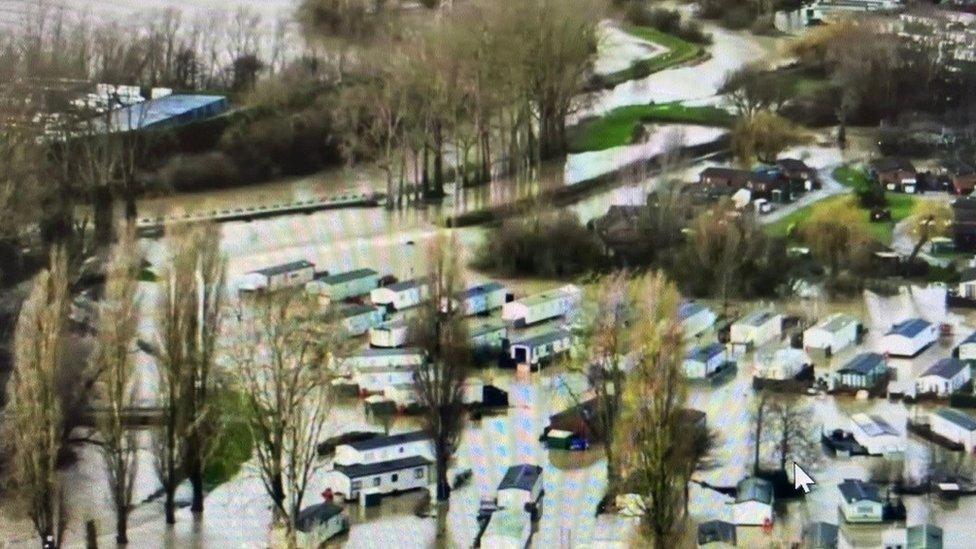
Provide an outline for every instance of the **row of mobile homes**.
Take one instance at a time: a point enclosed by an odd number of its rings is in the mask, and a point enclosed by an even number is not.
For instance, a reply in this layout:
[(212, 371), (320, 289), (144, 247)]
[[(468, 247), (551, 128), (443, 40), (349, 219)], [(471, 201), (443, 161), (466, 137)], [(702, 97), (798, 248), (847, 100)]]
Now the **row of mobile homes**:
[(538, 366), (570, 351), (572, 347), (572, 336), (569, 331), (562, 329), (554, 329), (533, 336), (527, 337), (511, 342), (509, 348), (510, 358), (517, 364), (527, 364), (533, 367)]
[(299, 287), (313, 280), (315, 273), (315, 265), (305, 260), (300, 260), (253, 271), (244, 275), (240, 280), (237, 286), (240, 291), (273, 291), (286, 288)]
[(502, 319), (516, 326), (524, 326), (564, 316), (576, 309), (581, 301), (582, 294), (581, 289), (574, 285), (567, 285), (560, 288), (513, 301), (504, 304), (502, 310)]
[(417, 306), (429, 298), (430, 287), (428, 278), (418, 278), (395, 283), (374, 289), (370, 293), (370, 301), (376, 305), (384, 306), (389, 310), (402, 310)]
[(394, 319), (383, 323), (369, 330), (369, 342), (371, 346), (383, 348), (393, 348), (402, 346), (407, 343), (409, 325), (405, 319)]
[(366, 349), (353, 352), (338, 360), (338, 372), (342, 374), (350, 374), (361, 369), (396, 368), (412, 369), (422, 364), (425, 359), (423, 350), (416, 348), (399, 348), (395, 349)]
[(921, 395), (928, 395), (940, 398), (946, 398), (961, 388), (971, 380), (971, 369), (968, 363), (952, 358), (943, 358), (938, 361), (916, 379), (916, 394)]
[(694, 338), (700, 335), (709, 329), (713, 327), (717, 319), (716, 314), (709, 308), (699, 303), (691, 302), (683, 302), (679, 307), (678, 314), (684, 335), (686, 339)]
[(932, 324), (919, 318), (904, 321), (893, 326), (890, 331), (883, 336), (881, 343), (883, 352), (891, 356), (906, 357), (914, 357), (936, 341), (938, 336), (936, 327)]
[(886, 361), (882, 355), (875, 353), (862, 353), (852, 359), (835, 372), (834, 379), (834, 388), (844, 390), (859, 390), (864, 389), (869, 390), (883, 384), (888, 379), (888, 371)]
[(976, 419), (964, 412), (949, 408), (942, 408), (929, 415), (929, 424), (932, 432), (952, 442), (961, 444), (967, 453), (972, 453), (976, 447)]
[(481, 285), (474, 286), (465, 290), (455, 297), (454, 302), (454, 306), (459, 308), (463, 315), (468, 316), (486, 313), (504, 306), (508, 293), (507, 288), (499, 282), (489, 282)]
[(478, 322), (471, 324), (468, 331), (470, 343), (473, 351), (477, 358), (482, 358), (490, 356), (496, 356), (503, 349), (507, 335), (507, 326), (503, 321), (491, 320)]
[(781, 314), (766, 310), (761, 310), (750, 314), (732, 324), (730, 331), (730, 342), (735, 345), (740, 345), (748, 347), (758, 347), (780, 338), (782, 334), (783, 318)]
[(865, 447), (869, 455), (883, 455), (902, 454), (906, 451), (907, 442), (905, 437), (886, 421), (879, 416), (860, 413), (852, 415), (851, 422), (851, 432), (856, 442)]
[(336, 302), (359, 296), (369, 295), (372, 290), (378, 287), (379, 275), (375, 270), (363, 268), (319, 277), (305, 285), (309, 293), (317, 295), (322, 299), (331, 302)]
[(976, 361), (976, 332), (974, 332), (966, 337), (958, 346), (956, 350), (957, 359), (964, 361)]
[(837, 485), (842, 497), (840, 509), (844, 520), (849, 523), (880, 523), (883, 519), (883, 503), (878, 489), (875, 485), (856, 479), (846, 479)]
[(325, 480), (327, 487), (351, 500), (363, 497), (429, 487), (435, 477), (432, 465), (433, 451), (431, 438), (422, 431), (372, 438), (340, 445), (336, 447), (332, 470), (327, 472)]
[(838, 352), (857, 342), (861, 324), (857, 319), (848, 315), (838, 313), (829, 316), (803, 332), (803, 347), (808, 351), (819, 351), (830, 355)]
[(773, 508), (774, 496), (772, 484), (764, 479), (750, 477), (740, 481), (737, 485), (736, 495), (732, 511), (734, 524), (745, 526), (759, 526), (773, 523)]
[(360, 336), (375, 327), (381, 325), (384, 321), (384, 311), (380, 308), (367, 305), (350, 305), (339, 310), (338, 314), (344, 331), (349, 336)]
[(689, 350), (685, 355), (683, 365), (685, 377), (691, 379), (703, 379), (709, 377), (717, 371), (727, 362), (728, 358), (725, 346), (719, 343), (712, 343), (708, 345), (695, 347)]

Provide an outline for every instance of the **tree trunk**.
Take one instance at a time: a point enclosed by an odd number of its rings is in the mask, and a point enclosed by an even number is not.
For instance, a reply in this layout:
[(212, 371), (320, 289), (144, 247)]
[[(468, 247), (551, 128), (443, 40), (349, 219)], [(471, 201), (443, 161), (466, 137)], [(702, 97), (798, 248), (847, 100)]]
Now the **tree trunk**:
[(430, 149), (429, 144), (425, 141), (423, 148), (422, 159), (422, 168), (421, 181), (422, 195), (424, 199), (429, 198), (430, 188), (429, 159)]
[(94, 241), (96, 248), (101, 249), (111, 244), (113, 236), (114, 198), (112, 193), (106, 186), (100, 186), (93, 190), (92, 197), (92, 201), (94, 229)]
[(176, 523), (175, 514), (175, 483), (171, 482), (165, 487), (165, 500), (164, 504), (165, 514), (165, 519), (166, 523), (171, 525)]
[(202, 467), (198, 460), (193, 460), (189, 474), (189, 478), (192, 488), (192, 495), (191, 512), (196, 514), (204, 512), (204, 498), (205, 494)]
[(116, 543), (119, 545), (124, 545), (128, 544), (127, 529), (129, 509), (126, 506), (116, 512)]
[(434, 131), (435, 144), (434, 157), (434, 187), (433, 191), (437, 197), (442, 197), (444, 194), (443, 145), (443, 132), (441, 122), (435, 122)]
[(761, 406), (757, 415), (755, 434), (754, 451), (754, 464), (753, 471), (754, 475), (758, 474), (760, 469), (760, 449), (763, 424), (763, 415), (764, 411)]
[(437, 472), (437, 483), (436, 498), (438, 502), (448, 501), (450, 496), (450, 486), (447, 472), (448, 459), (445, 449), (438, 445), (436, 458)]

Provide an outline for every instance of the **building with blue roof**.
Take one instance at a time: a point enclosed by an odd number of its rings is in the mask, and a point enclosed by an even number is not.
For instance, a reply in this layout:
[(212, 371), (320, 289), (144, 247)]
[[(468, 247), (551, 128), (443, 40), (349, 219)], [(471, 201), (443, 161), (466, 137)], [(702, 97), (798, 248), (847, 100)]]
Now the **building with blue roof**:
[(851, 523), (878, 523), (882, 522), (883, 512), (882, 499), (877, 486), (857, 479), (846, 479), (837, 485), (842, 497), (841, 510), (844, 521)]
[(544, 494), (543, 485), (543, 468), (537, 465), (527, 464), (518, 464), (508, 468), (498, 486), (496, 494), (496, 505), (501, 508), (516, 510), (530, 510), (533, 521), (538, 519), (539, 504)]
[(857, 355), (836, 371), (834, 376), (835, 388), (856, 390), (865, 389), (871, 389), (886, 381), (888, 377), (888, 371), (885, 358), (881, 354), (868, 352)]
[(681, 324), (684, 336), (687, 339), (697, 337), (712, 327), (717, 319), (716, 313), (704, 305), (696, 302), (685, 301), (680, 304), (678, 310), (678, 314)]
[(174, 94), (133, 104), (111, 111), (108, 117), (109, 131), (114, 132), (121, 132), (179, 126), (220, 115), (228, 110), (229, 104), (226, 96), (208, 95), (192, 95)]
[(571, 350), (573, 340), (572, 335), (569, 331), (561, 328), (556, 328), (516, 340), (511, 342), (509, 349), (511, 359), (517, 364), (527, 364), (532, 367), (537, 366), (549, 361), (558, 356), (567, 353)]
[(499, 309), (504, 306), (508, 293), (507, 288), (499, 282), (492, 281), (468, 288), (457, 295), (453, 301), (454, 306), (458, 308), (464, 316), (483, 314), (495, 309)]
[(693, 347), (689, 349), (685, 356), (683, 364), (685, 376), (690, 379), (703, 379), (715, 373), (728, 360), (725, 346), (716, 342), (706, 345)]
[(954, 355), (961, 360), (968, 361), (976, 361), (976, 331), (967, 336), (955, 349)]
[(881, 345), (883, 352), (891, 356), (908, 357), (914, 357), (936, 341), (938, 334), (936, 326), (920, 318), (916, 318), (903, 321), (894, 325), (882, 338)]
[(963, 411), (950, 408), (942, 408), (929, 415), (929, 424), (933, 433), (957, 444), (961, 444), (966, 452), (971, 454), (976, 446), (976, 418)]
[(918, 394), (930, 394), (941, 398), (945, 398), (965, 385), (971, 380), (971, 368), (968, 363), (955, 358), (944, 358), (939, 360), (926, 370), (916, 381), (916, 390)]

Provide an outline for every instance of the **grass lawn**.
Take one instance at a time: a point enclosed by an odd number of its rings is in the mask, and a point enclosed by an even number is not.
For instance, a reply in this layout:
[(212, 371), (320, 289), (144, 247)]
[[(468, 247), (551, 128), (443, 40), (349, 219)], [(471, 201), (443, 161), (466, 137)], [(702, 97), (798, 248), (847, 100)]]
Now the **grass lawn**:
[(704, 54), (706, 50), (701, 46), (662, 32), (654, 28), (631, 25), (622, 25), (620, 29), (636, 37), (668, 48), (667, 52), (647, 59), (639, 60), (626, 69), (602, 76), (601, 81), (604, 87), (611, 88), (626, 81), (643, 78), (653, 73), (675, 65), (690, 61)]
[[(915, 196), (898, 193), (886, 193), (889, 208), (892, 214), (892, 222), (869, 223), (869, 227), (874, 238), (883, 244), (890, 245), (895, 224), (910, 216), (916, 200)], [(810, 215), (814, 206), (832, 201), (841, 201), (851, 198), (849, 193), (833, 196), (811, 205), (799, 209), (776, 221), (765, 226), (765, 230), (768, 235), (778, 237), (786, 237), (791, 234), (791, 227), (799, 228)], [(866, 218), (870, 214), (866, 209), (862, 209)], [(835, 171), (835, 178), (840, 179)]]
[(730, 126), (733, 120), (732, 115), (725, 110), (709, 106), (685, 106), (678, 103), (657, 104), (624, 106), (614, 109), (602, 117), (584, 121), (571, 130), (568, 149), (572, 153), (601, 150), (631, 144), (636, 128), (644, 123), (657, 122), (686, 123), (713, 126)]
[(854, 189), (855, 191), (869, 187), (872, 183), (868, 175), (861, 170), (850, 166), (842, 166), (835, 169), (832, 173), (833, 177), (840, 183), (845, 186)]
[(250, 430), (245, 421), (244, 414), (246, 413), (239, 394), (229, 389), (225, 389), (216, 394), (214, 398), (218, 401), (217, 405), (222, 411), (222, 428), (212, 455), (208, 459), (204, 472), (204, 483), (211, 488), (230, 480), (241, 468), (244, 463), (250, 459), (253, 451), (253, 441)]

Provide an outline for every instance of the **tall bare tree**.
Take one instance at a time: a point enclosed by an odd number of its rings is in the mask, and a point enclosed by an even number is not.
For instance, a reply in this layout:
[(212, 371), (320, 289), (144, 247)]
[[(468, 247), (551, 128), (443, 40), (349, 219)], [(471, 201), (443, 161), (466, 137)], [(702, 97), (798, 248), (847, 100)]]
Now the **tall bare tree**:
[(67, 525), (68, 513), (64, 481), (58, 469), (58, 460), (64, 448), (63, 432), (64, 412), (58, 385), (64, 354), (65, 327), (69, 303), (67, 261), (64, 252), (57, 249), (51, 253), (51, 265), (36, 276), (29, 296), (23, 305), (16, 327), (14, 349), (14, 367), (7, 391), (8, 404), (5, 410), (3, 440), (8, 443), (11, 457), (9, 477), (11, 491), (28, 516), (43, 547), (61, 547)]
[(100, 450), (105, 463), (108, 485), (116, 517), (116, 543), (128, 544), (127, 527), (131, 509), (135, 476), (137, 472), (136, 453), (138, 449), (138, 433), (124, 424), (125, 412), (135, 404), (138, 383), (133, 356), (138, 327), (138, 307), (137, 294), (140, 263), (134, 232), (131, 228), (123, 234), (116, 244), (111, 261), (108, 265), (104, 298), (98, 309), (98, 325), (95, 352), (90, 356), (91, 370), (97, 373), (103, 410), (98, 416), (97, 430), (100, 437)]
[(437, 501), (448, 501), (450, 492), (447, 470), (458, 447), (465, 420), (463, 405), (463, 387), (472, 363), (467, 331), (462, 312), (455, 296), (464, 289), (463, 274), (458, 251), (461, 247), (456, 236), (437, 235), (428, 247), (428, 267), (429, 299), (422, 304), (410, 328), (410, 336), (426, 353), (426, 361), (414, 371), (414, 387), (418, 403), (422, 410), (421, 420), (424, 428), (433, 441), (437, 473)]

